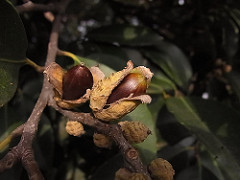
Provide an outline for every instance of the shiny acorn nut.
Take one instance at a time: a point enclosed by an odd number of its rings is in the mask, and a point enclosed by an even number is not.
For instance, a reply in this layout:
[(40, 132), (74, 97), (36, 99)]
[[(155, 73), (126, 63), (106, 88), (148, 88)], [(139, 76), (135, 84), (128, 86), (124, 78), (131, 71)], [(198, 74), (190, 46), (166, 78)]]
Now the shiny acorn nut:
[(93, 77), (89, 69), (85, 66), (81, 65), (78, 65), (73, 67), (66, 72), (63, 77), (63, 87), (62, 85), (63, 91), (63, 96), (62, 98), (66, 100), (71, 100), (78, 99), (85, 94), (87, 89), (91, 89), (93, 85)]
[(155, 180), (173, 180), (173, 175), (174, 177), (175, 172), (172, 166), (168, 161), (161, 158), (157, 158), (150, 162), (149, 166), (148, 164), (148, 169), (152, 178)]
[(137, 73), (129, 73), (118, 86), (114, 88), (112, 92), (107, 101), (107, 105), (108, 104), (112, 103), (122, 98), (124, 98), (129, 97), (132, 93), (132, 97), (141, 95), (146, 93), (147, 85), (147, 81), (143, 74)]

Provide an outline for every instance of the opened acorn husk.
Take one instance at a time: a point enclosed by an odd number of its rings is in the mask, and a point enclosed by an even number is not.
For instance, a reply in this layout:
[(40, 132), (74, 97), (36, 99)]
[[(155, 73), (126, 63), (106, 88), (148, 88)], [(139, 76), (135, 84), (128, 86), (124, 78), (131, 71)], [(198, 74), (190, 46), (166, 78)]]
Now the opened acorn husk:
[[(67, 97), (65, 92), (65, 96), (63, 90), (67, 91), (69, 87), (73, 89), (75, 84), (80, 84), (79, 79), (82, 79), (77, 77), (73, 77), (76, 76), (80, 73), (74, 72), (75, 70), (74, 69), (70, 72), (71, 69), (67, 71), (62, 68), (61, 66), (54, 62), (55, 63), (52, 63), (46, 68), (44, 72), (47, 76), (48, 77), (48, 81), (53, 85), (55, 94), (54, 98), (58, 106), (65, 109), (71, 109), (76, 107), (84, 103), (89, 100), (89, 98), (92, 86), (105, 76), (101, 70), (97, 67), (93, 67), (89, 68), (89, 69), (83, 66), (85, 68), (81, 68), (85, 71), (90, 71), (86, 73), (92, 75), (87, 77), (88, 79), (90, 76), (89, 82), (93, 81), (92, 82), (92, 85), (86, 86), (84, 90), (84, 94), (83, 92), (79, 98), (78, 96), (75, 100), (74, 98), (64, 99), (64, 96)], [(68, 82), (64, 82), (64, 77), (66, 77), (66, 75), (69, 77), (65, 78), (72, 83), (72, 85), (70, 84), (69, 86)], [(64, 88), (63, 85), (65, 85), (66, 87), (66, 83), (68, 88)], [(72, 82), (71, 80), (75, 79), (76, 82)], [(80, 86), (76, 88), (82, 88), (81, 85), (77, 85)], [(77, 93), (75, 92), (71, 92), (70, 90), (69, 94), (73, 93)], [(84, 77), (81, 78), (84, 80)], [(86, 85), (86, 81), (85, 79), (85, 83)], [(78, 91), (82, 91), (81, 89)]]
[[(120, 119), (120, 118), (134, 110), (139, 104), (144, 103), (151, 103), (151, 97), (145, 93), (139, 94), (135, 96), (131, 89), (126, 91), (130, 91), (129, 95), (126, 96), (126, 93), (121, 90), (124, 95), (123, 98), (118, 99), (114, 102), (108, 103), (109, 98), (115, 89), (119, 87), (124, 80), (125, 77), (132, 73), (139, 74), (144, 77), (144, 81), (146, 84), (146, 88), (144, 85), (144, 92), (148, 88), (153, 74), (149, 69), (143, 66), (138, 66), (140, 67), (133, 68), (133, 63), (130, 61), (127, 62), (127, 67), (121, 71), (114, 73), (109, 77), (107, 77), (99, 81), (93, 86), (90, 97), (90, 107), (92, 110), (95, 117), (104, 121), (108, 121)], [(142, 80), (138, 82), (142, 83)]]

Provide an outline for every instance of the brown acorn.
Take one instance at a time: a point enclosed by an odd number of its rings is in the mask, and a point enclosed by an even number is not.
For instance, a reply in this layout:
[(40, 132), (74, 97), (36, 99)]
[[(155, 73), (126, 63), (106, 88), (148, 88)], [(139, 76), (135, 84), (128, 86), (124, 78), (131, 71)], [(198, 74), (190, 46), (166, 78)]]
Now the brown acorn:
[(132, 97), (142, 95), (146, 93), (147, 86), (147, 80), (143, 74), (137, 73), (131, 73), (127, 75), (123, 80), (112, 92), (107, 101), (107, 105), (108, 104), (112, 103), (122, 98), (124, 98), (129, 97), (132, 93)]
[(73, 67), (66, 72), (63, 77), (63, 99), (70, 100), (78, 99), (79, 98), (85, 94), (87, 89), (91, 89), (93, 85), (93, 77), (89, 69), (86, 67), (82, 65), (78, 65)]
[(135, 109), (139, 104), (144, 103), (151, 103), (151, 97), (146, 94), (146, 90), (150, 83), (153, 73), (147, 67), (141, 66), (134, 68), (133, 62), (128, 61), (126, 68), (100, 80), (93, 87), (90, 96), (90, 107), (92, 110), (95, 117), (101, 120), (108, 122), (122, 118), (125, 115), (129, 113)]

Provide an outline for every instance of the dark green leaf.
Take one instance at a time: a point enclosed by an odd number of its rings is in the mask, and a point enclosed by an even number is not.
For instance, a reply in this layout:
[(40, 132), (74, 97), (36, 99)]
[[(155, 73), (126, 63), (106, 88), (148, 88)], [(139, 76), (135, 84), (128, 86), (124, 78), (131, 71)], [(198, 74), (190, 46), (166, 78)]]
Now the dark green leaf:
[(22, 60), (26, 58), (27, 40), (26, 34), (24, 28), (24, 27), (20, 18), (16, 11), (10, 2), (6, 0), (1, 0), (0, 3), (0, 25), (1, 23), (0, 30), (0, 58), (4, 59), (15, 60)]
[(238, 146), (240, 137), (239, 136), (239, 121), (240, 115), (233, 110), (217, 102), (207, 100), (179, 97), (181, 98), (169, 98), (166, 103), (169, 111), (173, 113), (181, 124), (189, 129), (192, 133), (196, 135), (200, 141), (204, 144), (209, 152), (215, 157), (216, 161), (222, 169), (227, 176), (232, 180), (240, 179), (240, 175), (239, 173), (240, 169), (238, 157), (233, 155), (239, 152), (239, 148)]
[(240, 100), (240, 73), (236, 71), (231, 71), (231, 72), (226, 74), (226, 76), (228, 79), (233, 89), (233, 90), (236, 94), (239, 100)]
[(199, 167), (196, 165), (195, 166), (191, 166), (187, 168), (186, 168), (178, 174), (178, 175), (176, 180), (201, 180), (200, 176), (199, 178), (200, 171)]
[(114, 70), (104, 64), (99, 63), (96, 61), (92, 59), (83, 57), (77, 56), (80, 62), (84, 62), (86, 66), (90, 67), (92, 66), (96, 66), (96, 65), (103, 71), (106, 76), (108, 76), (115, 72)]
[(0, 107), (2, 106), (10, 100), (14, 94), (17, 86), (18, 78), (18, 72), (26, 56), (27, 43), (27, 39), (23, 25), (20, 18), (14, 8), (9, 1), (3, 0), (0, 3), (0, 25), (1, 23), (0, 30)]
[(116, 56), (109, 54), (99, 53), (96, 53), (92, 54), (86, 57), (88, 58), (96, 60), (99, 63), (104, 64), (117, 71), (118, 71), (122, 69), (126, 66), (127, 62), (127, 59), (125, 59), (125, 61), (122, 59)]
[(13, 63), (5, 62), (1, 61), (2, 59), (0, 58), (0, 107), (2, 106), (10, 100), (14, 94), (16, 90), (18, 81), (18, 76), (19, 68), (20, 68), (22, 64), (20, 63)]
[(195, 141), (195, 138), (190, 136), (191, 137), (187, 137), (182, 140), (176, 144), (172, 146), (168, 145), (164, 147), (158, 151), (158, 155), (159, 157), (163, 157), (164, 159), (168, 160), (172, 159), (178, 155), (181, 155), (181, 153), (189, 151), (189, 152), (194, 150), (190, 147), (192, 147)]
[(160, 95), (155, 95), (158, 97), (153, 96), (152, 98), (152, 102), (148, 105), (148, 107), (153, 117), (154, 122), (156, 123), (158, 114), (161, 109), (165, 104), (165, 99)]
[(167, 75), (178, 85), (182, 87), (186, 87), (192, 75), (192, 70), (187, 58), (180, 49), (176, 46), (172, 44), (165, 42), (161, 41), (158, 46), (158, 50), (145, 50), (144, 52), (145, 56), (155, 63), (156, 63), (156, 65), (160, 67), (165, 73)]
[(240, 28), (240, 10), (235, 8), (236, 9), (229, 9), (229, 11), (230, 15), (238, 27)]
[(151, 83), (147, 91), (148, 93), (153, 94), (161, 94), (165, 91), (170, 90), (175, 90), (177, 89), (174, 83), (168, 78), (163, 74), (159, 72), (158, 74), (154, 74), (153, 79), (152, 77)]
[(102, 27), (94, 30), (87, 35), (87, 37), (91, 39), (91, 40), (103, 42), (112, 43), (116, 43), (121, 45), (140, 46), (153, 45), (158, 44), (161, 40), (162, 42), (162, 37), (157, 34), (149, 29), (145, 27), (140, 26), (136, 26), (121, 24), (123, 25), (114, 25)]
[(225, 180), (225, 179), (216, 161), (216, 159), (213, 159), (215, 158), (211, 156), (208, 152), (204, 151), (205, 152), (201, 152), (200, 155), (200, 162), (202, 165), (203, 166), (214, 174), (218, 179), (219, 180)]

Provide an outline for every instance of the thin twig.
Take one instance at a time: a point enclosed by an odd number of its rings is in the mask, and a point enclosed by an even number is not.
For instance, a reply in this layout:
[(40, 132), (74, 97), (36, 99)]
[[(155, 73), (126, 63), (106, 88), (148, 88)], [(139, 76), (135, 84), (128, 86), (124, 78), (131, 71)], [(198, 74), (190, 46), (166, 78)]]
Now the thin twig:
[(22, 124), (19, 126), (14, 130), (5, 138), (1, 141), (0, 142), (0, 150), (2, 150), (7, 147), (13, 138), (14, 138), (18, 136), (22, 135), (24, 127), (24, 124)]
[(53, 12), (57, 11), (59, 7), (59, 3), (52, 4), (54, 3), (46, 4), (38, 4), (31, 2), (33, 1), (30, 1), (26, 2), (26, 3), (22, 5), (16, 6), (16, 9), (18, 12), (19, 13), (34, 11), (42, 11), (44, 12), (49, 11)]
[(27, 58), (25, 61), (26, 64), (32, 66), (37, 72), (42, 73), (43, 72), (45, 68), (36, 64), (36, 63), (31, 60)]

